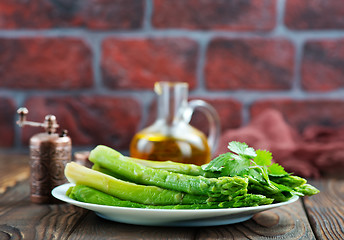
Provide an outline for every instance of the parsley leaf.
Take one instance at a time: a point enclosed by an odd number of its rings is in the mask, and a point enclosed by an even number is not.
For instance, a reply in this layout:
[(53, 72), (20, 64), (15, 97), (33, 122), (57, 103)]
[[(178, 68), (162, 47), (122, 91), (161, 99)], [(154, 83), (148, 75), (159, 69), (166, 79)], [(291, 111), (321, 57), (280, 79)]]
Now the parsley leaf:
[(267, 166), (270, 165), (271, 165), (272, 155), (271, 153), (265, 150), (257, 150), (256, 152), (256, 156), (253, 160), (252, 165), (253, 163), (253, 166), (256, 170), (261, 172), (262, 176), (266, 181), (270, 186), (270, 182), (268, 174), (268, 170)]
[(254, 158), (256, 155), (256, 153), (254, 149), (250, 147), (245, 143), (238, 142), (234, 141), (233, 141), (228, 144), (228, 149), (237, 154), (245, 158)]
[(249, 170), (250, 165), (250, 161), (247, 159), (234, 159), (227, 163), (229, 164), (227, 165), (230, 169), (229, 174), (230, 172), (229, 176), (243, 176), (247, 175), (247, 174)]
[(286, 172), (282, 166), (276, 163), (273, 163), (272, 165), (268, 167), (268, 171), (269, 175), (279, 177), (285, 176), (290, 174)]
[(232, 157), (232, 153), (229, 152), (227, 153), (222, 154), (215, 158), (209, 163), (205, 165), (202, 165), (202, 169), (206, 171), (214, 172), (218, 172), (225, 171), (227, 167), (227, 162), (234, 157)]
[(250, 160), (241, 157), (230, 152), (227, 152), (227, 153), (219, 155), (218, 157), (214, 158), (211, 162), (207, 164), (202, 166), (202, 169), (205, 171), (215, 172), (219, 172), (221, 176), (241, 176), (248, 171), (248, 167), (250, 166)]
[(254, 162), (258, 165), (263, 166), (267, 166), (271, 165), (272, 155), (269, 151), (263, 150), (257, 150), (256, 153), (256, 157), (254, 158)]

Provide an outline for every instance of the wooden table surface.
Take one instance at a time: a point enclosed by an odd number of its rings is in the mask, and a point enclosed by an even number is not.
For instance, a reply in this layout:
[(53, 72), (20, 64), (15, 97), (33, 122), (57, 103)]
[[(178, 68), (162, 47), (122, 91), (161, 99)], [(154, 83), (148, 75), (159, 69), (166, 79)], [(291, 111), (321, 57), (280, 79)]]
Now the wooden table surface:
[(331, 179), (311, 181), (322, 193), (311, 197), (306, 197), (288, 205), (256, 214), (252, 219), (244, 222), (230, 225), (207, 227), (152, 227), (124, 224), (105, 220), (99, 217), (93, 212), (67, 204), (52, 204), (40, 205), (29, 202), (30, 188), (28, 179), (30, 174), (28, 156), (0, 155), (0, 239), (106, 239), (289, 239), (344, 239), (344, 180)]

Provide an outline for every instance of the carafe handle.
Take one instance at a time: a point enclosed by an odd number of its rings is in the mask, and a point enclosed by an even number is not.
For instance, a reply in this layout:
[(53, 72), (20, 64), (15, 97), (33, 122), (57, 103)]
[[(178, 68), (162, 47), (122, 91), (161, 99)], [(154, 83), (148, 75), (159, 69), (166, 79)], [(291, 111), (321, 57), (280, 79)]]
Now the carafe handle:
[(193, 114), (196, 108), (202, 112), (206, 117), (209, 123), (209, 132), (207, 140), (212, 153), (213, 154), (215, 153), (220, 135), (220, 121), (219, 116), (215, 108), (206, 102), (202, 100), (193, 100), (188, 103), (188, 108), (184, 111), (183, 116), (184, 120), (188, 123), (190, 122)]

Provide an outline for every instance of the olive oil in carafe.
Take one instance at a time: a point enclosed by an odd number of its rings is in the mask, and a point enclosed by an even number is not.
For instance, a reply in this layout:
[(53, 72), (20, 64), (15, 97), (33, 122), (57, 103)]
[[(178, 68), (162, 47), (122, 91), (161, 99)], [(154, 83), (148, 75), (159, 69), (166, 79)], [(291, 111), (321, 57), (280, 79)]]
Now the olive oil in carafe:
[(209, 162), (211, 155), (210, 149), (207, 143), (207, 139), (202, 133), (194, 134), (193, 138), (197, 140), (196, 143), (192, 143), (191, 141), (186, 139), (163, 136), (160, 134), (150, 134), (138, 133), (134, 138), (131, 144), (130, 149), (130, 155), (136, 158), (153, 160), (158, 161), (171, 161), (183, 163), (201, 165)]

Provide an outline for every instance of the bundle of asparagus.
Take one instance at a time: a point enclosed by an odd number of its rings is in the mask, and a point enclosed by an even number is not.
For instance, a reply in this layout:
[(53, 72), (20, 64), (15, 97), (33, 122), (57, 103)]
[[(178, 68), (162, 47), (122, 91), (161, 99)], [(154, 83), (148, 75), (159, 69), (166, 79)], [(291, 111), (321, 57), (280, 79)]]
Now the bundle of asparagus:
[(65, 173), (68, 180), (76, 185), (67, 191), (68, 196), (79, 201), (105, 205), (142, 208), (179, 209), (223, 208), (256, 206), (286, 201), (295, 195), (303, 196), (316, 194), (319, 190), (306, 183), (305, 179), (286, 173), (282, 167), (277, 164), (271, 164), (270, 154), (266, 151), (254, 150), (243, 143), (231, 142), (229, 146), (230, 152), (216, 158), (208, 164), (201, 166), (171, 162), (159, 162), (132, 158), (124, 156), (113, 149), (101, 145), (92, 150), (89, 159), (94, 163), (93, 170), (73, 163), (66, 164)]

